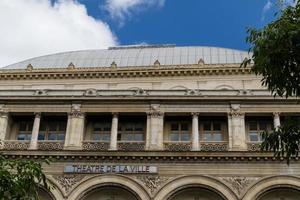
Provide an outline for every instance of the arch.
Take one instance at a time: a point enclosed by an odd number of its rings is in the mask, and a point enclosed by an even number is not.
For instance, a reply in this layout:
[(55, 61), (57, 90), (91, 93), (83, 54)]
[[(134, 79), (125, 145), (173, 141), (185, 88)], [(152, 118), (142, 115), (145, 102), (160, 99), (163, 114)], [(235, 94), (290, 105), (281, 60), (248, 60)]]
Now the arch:
[(145, 188), (144, 188), (137, 182), (128, 177), (121, 175), (99, 175), (92, 177), (84, 181), (73, 189), (69, 196), (69, 199), (79, 200), (93, 190), (100, 187), (111, 186), (119, 187), (129, 191), (137, 197), (137, 199), (142, 200), (150, 200), (150, 197)]
[(220, 85), (215, 88), (215, 90), (235, 90), (232, 86), (224, 84), (222, 85)]
[(170, 90), (187, 90), (188, 88), (184, 86), (180, 85), (177, 85), (172, 87), (171, 86)]
[(169, 182), (159, 190), (155, 197), (156, 200), (165, 200), (169, 199), (173, 195), (182, 190), (192, 187), (200, 187), (217, 193), (219, 196), (224, 198), (224, 200), (237, 200), (237, 197), (232, 190), (220, 181), (214, 178), (206, 176), (198, 175), (191, 175), (187, 176), (182, 176), (173, 180)]
[(298, 190), (300, 190), (300, 178), (298, 177), (286, 175), (281, 175), (279, 176), (275, 176), (267, 177), (261, 180), (255, 184), (250, 187), (243, 197), (242, 200), (251, 200), (258, 199), (261, 195), (270, 190), (278, 188), (292, 188)]

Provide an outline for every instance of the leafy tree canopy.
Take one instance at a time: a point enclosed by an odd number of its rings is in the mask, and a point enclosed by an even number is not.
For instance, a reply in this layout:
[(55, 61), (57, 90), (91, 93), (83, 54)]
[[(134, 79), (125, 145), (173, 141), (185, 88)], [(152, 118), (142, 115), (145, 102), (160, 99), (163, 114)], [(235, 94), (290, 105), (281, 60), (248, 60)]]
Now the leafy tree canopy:
[(4, 156), (0, 155), (0, 200), (37, 200), (39, 199), (38, 195), (39, 187), (43, 186), (45, 189), (49, 189), (46, 179), (46, 177), (42, 170), (42, 163), (32, 161), (28, 160), (9, 160), (4, 158)]
[[(278, 13), (275, 14), (276, 19), (261, 29), (249, 28), (248, 33), (247, 42), (250, 43), (250, 47), (249, 51), (253, 53), (251, 58), (244, 61), (242, 65), (246, 66), (250, 64), (254, 73), (262, 76), (262, 84), (268, 88), (273, 93), (271, 94), (287, 98), (292, 96), (295, 97), (300, 97), (300, 2), (298, 1), (292, 6), (281, 6)], [(286, 156), (288, 164), (291, 157), (298, 156), (300, 139), (299, 122), (295, 121), (291, 123), (289, 120), (284, 120), (289, 122), (284, 123), (282, 126), (270, 133), (264, 133), (263, 136), (264, 141), (262, 145), (262, 150), (272, 150), (275, 152), (275, 156), (280, 157)]]

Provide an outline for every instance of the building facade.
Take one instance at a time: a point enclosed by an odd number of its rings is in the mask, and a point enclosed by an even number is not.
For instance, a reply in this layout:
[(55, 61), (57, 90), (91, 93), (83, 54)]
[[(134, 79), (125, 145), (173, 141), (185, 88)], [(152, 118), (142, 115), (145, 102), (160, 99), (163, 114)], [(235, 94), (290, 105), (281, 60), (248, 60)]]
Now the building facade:
[(261, 86), (261, 77), (251, 74), (250, 68), (241, 68), (240, 63), (249, 56), (247, 52), (213, 47), (178, 47), (166, 45), (164, 46), (133, 46), (117, 47), (104, 50), (90, 50), (60, 53), (31, 59), (2, 68), (0, 74), (0, 128), (1, 152), (9, 159), (25, 158), (39, 161), (50, 158), (52, 164), (43, 166), (47, 176), (53, 187), (50, 193), (41, 188), (40, 195), (46, 200), (220, 200), (300, 200), (300, 167), (298, 158), (293, 158), (289, 167), (284, 159), (273, 158), (273, 152), (260, 152), (261, 131), (275, 129), (288, 117), (298, 117), (300, 113), (300, 106), (294, 98), (286, 99), (272, 96), (268, 90)]

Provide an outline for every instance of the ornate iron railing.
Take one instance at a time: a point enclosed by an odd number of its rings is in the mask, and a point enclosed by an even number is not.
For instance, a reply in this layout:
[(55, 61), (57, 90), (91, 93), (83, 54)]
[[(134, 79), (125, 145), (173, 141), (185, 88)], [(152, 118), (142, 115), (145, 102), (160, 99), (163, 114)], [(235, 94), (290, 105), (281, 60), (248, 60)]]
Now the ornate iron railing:
[(200, 145), (200, 151), (228, 151), (228, 142), (201, 142)]
[(145, 143), (143, 140), (142, 142), (138, 141), (118, 141), (118, 150), (121, 151), (144, 151), (145, 149)]
[(45, 140), (43, 141), (39, 140), (38, 143), (38, 150), (62, 150), (64, 146), (64, 141), (50, 140)]
[(191, 142), (182, 142), (166, 141), (168, 142), (164, 142), (164, 149), (167, 151), (190, 151), (191, 149)]
[(248, 142), (247, 145), (247, 150), (250, 151), (260, 151), (261, 149), (261, 142)]
[(25, 140), (6, 140), (3, 145), (3, 149), (8, 150), (27, 150), (29, 148), (30, 142), (31, 141)]
[(82, 145), (82, 149), (88, 151), (105, 151), (109, 149), (109, 142), (99, 141), (90, 140), (87, 140), (83, 141)]

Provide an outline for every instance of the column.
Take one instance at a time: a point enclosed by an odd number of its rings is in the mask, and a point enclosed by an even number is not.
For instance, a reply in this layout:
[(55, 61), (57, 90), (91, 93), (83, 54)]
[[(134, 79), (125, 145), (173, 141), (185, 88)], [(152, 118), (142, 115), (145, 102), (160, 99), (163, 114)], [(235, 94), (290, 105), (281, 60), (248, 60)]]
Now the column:
[(278, 126), (279, 128), (281, 124), (280, 121), (280, 113), (276, 112), (274, 114), (273, 112), (273, 117), (274, 129), (277, 130), (278, 128)]
[(198, 126), (199, 113), (192, 113), (192, 151), (198, 151), (200, 150), (199, 135), (199, 124)]
[(117, 150), (118, 148), (117, 143), (118, 127), (118, 113), (112, 113), (112, 118), (111, 133), (110, 144), (110, 148), (108, 149), (113, 150)]
[(152, 111), (148, 113), (149, 119), (148, 117), (147, 122), (149, 125), (147, 124), (147, 128), (149, 128), (150, 129), (146, 132), (150, 135), (146, 137), (147, 139), (146, 144), (147, 150), (163, 150), (163, 127), (164, 122), (163, 117), (164, 119), (164, 115), (162, 112), (156, 111)]
[(242, 151), (247, 150), (247, 144), (245, 126), (245, 114), (240, 111), (240, 105), (238, 104), (233, 104), (235, 105), (231, 105), (231, 111), (232, 112), (228, 113), (228, 125), (229, 145), (229, 150), (236, 151)]
[(38, 139), (39, 129), (40, 125), (41, 113), (35, 113), (35, 118), (34, 120), (32, 132), (30, 145), (29, 148), (30, 149), (35, 150), (33, 149), (37, 149), (38, 143)]
[(7, 138), (8, 128), (8, 126), (9, 122), (8, 124), (9, 114), (6, 112), (0, 112), (0, 149), (3, 148), (5, 139)]
[(66, 134), (65, 141), (64, 149), (67, 150), (81, 150), (82, 148), (82, 143), (84, 134), (85, 122), (85, 113), (82, 113), (80, 110), (81, 105), (79, 104), (75, 104), (73, 105), (72, 106), (72, 111), (68, 114), (68, 118)]

